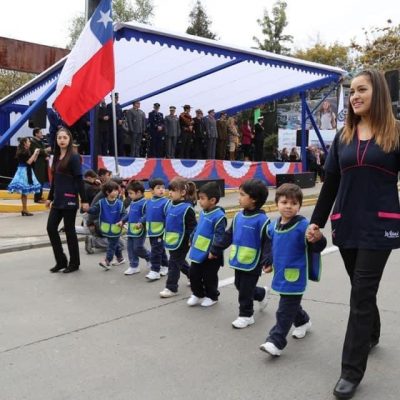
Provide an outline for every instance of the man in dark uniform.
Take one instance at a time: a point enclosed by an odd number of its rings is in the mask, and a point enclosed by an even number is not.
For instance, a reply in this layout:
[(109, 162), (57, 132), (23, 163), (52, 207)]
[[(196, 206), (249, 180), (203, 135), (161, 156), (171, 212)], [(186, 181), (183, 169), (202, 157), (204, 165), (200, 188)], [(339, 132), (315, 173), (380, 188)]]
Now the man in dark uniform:
[[(117, 140), (118, 156), (124, 156), (124, 141), (122, 125), (124, 119), (122, 107), (119, 103), (119, 94), (115, 92), (115, 101), (117, 128)], [(115, 156), (114, 138), (113, 127), (112, 103), (107, 104), (107, 114), (109, 118), (109, 155)]]
[(98, 106), (98, 129), (99, 139), (100, 155), (108, 155), (109, 141), (109, 117), (105, 100), (104, 98)]
[(264, 116), (263, 118), (262, 116), (258, 118), (258, 122), (255, 124), (254, 129), (254, 147), (255, 145), (254, 160), (257, 161), (263, 161), (263, 149), (265, 136), (264, 125), (263, 127), (264, 121)]
[(149, 157), (153, 157), (158, 158), (164, 157), (165, 150), (164, 123), (164, 119), (163, 114), (159, 111), (160, 107), (160, 103), (155, 103), (153, 107), (153, 111), (150, 112), (148, 116), (148, 128), (150, 136), (150, 144)]

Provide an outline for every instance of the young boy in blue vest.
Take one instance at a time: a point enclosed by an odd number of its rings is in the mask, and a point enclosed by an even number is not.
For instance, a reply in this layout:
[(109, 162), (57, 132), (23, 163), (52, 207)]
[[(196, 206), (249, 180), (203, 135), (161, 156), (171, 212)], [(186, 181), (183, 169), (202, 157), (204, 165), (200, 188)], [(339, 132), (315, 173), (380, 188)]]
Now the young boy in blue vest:
[(150, 260), (150, 252), (143, 246), (146, 238), (145, 221), (145, 214), (146, 200), (144, 196), (145, 187), (141, 181), (131, 181), (127, 186), (126, 190), (131, 201), (127, 215), (121, 220), (120, 224), (121, 226), (127, 222), (128, 223), (127, 238), (128, 236), (127, 247), (128, 255), (130, 266), (124, 273), (126, 275), (132, 275), (140, 272), (139, 261), (139, 257), (145, 259), (149, 266)]
[(124, 208), (123, 201), (119, 198), (120, 192), (120, 187), (115, 181), (109, 181), (102, 186), (102, 191), (105, 197), (101, 199), (88, 210), (88, 214), (94, 215), (99, 217), (99, 225), (101, 233), (103, 236), (107, 237), (108, 245), (105, 259), (99, 262), (99, 265), (106, 270), (109, 270), (114, 256), (115, 255), (117, 259), (112, 265), (119, 265), (125, 262), (119, 240), (122, 230), (121, 224), (118, 223), (125, 217), (126, 213)]
[(198, 202), (202, 209), (197, 226), (192, 235), (189, 256), (191, 263), (189, 275), (191, 284), (192, 294), (186, 303), (190, 306), (194, 306), (198, 304), (204, 307), (208, 307), (217, 303), (219, 295), (218, 286), (218, 270), (223, 264), (223, 254), (214, 259), (208, 259), (209, 251), (214, 241), (221, 241), (225, 233), (227, 222), (224, 209), (216, 205), (220, 199), (220, 190), (218, 185), (212, 181), (201, 186), (198, 192)]
[(150, 270), (146, 277), (149, 281), (154, 281), (160, 279), (161, 276), (167, 275), (168, 271), (168, 260), (164, 244), (163, 238), (165, 227), (165, 222), (167, 210), (170, 202), (168, 198), (164, 197), (165, 193), (165, 187), (163, 179), (155, 178), (148, 183), (153, 197), (146, 202), (146, 218), (145, 216), (147, 237), (149, 237), (151, 249), (150, 256), (150, 261), (151, 263)]
[(261, 312), (267, 307), (268, 297), (268, 287), (258, 287), (257, 283), (262, 271), (262, 267), (270, 265), (271, 255), (270, 240), (267, 236), (266, 230), (270, 221), (265, 212), (261, 209), (268, 197), (268, 189), (262, 181), (257, 179), (250, 179), (239, 186), (239, 203), (243, 210), (237, 213), (234, 218), (231, 226), (225, 233), (223, 240), (219, 242), (215, 241), (211, 248), (209, 258), (214, 258), (221, 254), (223, 250), (231, 245), (229, 264), (235, 271), (235, 286), (238, 290), (239, 310), (239, 317), (232, 322), (233, 327), (239, 330), (255, 323), (254, 317), (253, 300), (259, 301)]
[(301, 306), (302, 297), (307, 285), (308, 279), (319, 280), (321, 263), (320, 254), (326, 246), (327, 241), (320, 231), (316, 232), (318, 236), (316, 243), (309, 243), (306, 239), (306, 231), (309, 223), (306, 218), (298, 214), (302, 203), (303, 195), (301, 189), (295, 184), (286, 183), (277, 188), (275, 200), (280, 216), (277, 220), (269, 225), (267, 232), (272, 241), (272, 251), (273, 267), (269, 266), (264, 268), (264, 272), (274, 272), (271, 288), (280, 294), (280, 301), (276, 316), (276, 324), (270, 331), (265, 343), (260, 346), (260, 350), (268, 353), (273, 356), (279, 356), (287, 343), (286, 338), (292, 325), (294, 325), (292, 336), (298, 339), (304, 338), (311, 327), (310, 317)]

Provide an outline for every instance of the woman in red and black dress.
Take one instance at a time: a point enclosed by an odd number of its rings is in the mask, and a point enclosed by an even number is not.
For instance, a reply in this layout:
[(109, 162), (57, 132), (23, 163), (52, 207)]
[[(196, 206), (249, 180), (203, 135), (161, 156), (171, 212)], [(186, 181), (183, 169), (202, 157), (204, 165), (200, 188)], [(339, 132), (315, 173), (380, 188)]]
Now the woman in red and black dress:
[(350, 312), (343, 350), (341, 376), (334, 389), (334, 395), (340, 399), (348, 399), (352, 397), (366, 370), (368, 355), (371, 349), (378, 344), (380, 335), (380, 318), (376, 300), (376, 296), (385, 265), (392, 250), (400, 247), (400, 210), (397, 184), (400, 167), (400, 156), (399, 143), (400, 127), (393, 115), (388, 87), (382, 74), (373, 70), (367, 70), (358, 74), (351, 83), (348, 112), (345, 128), (336, 135), (325, 164), (326, 177), (308, 230), (308, 238), (312, 240), (314, 231), (324, 226), (334, 203), (331, 217), (333, 243), (338, 246), (351, 282)]

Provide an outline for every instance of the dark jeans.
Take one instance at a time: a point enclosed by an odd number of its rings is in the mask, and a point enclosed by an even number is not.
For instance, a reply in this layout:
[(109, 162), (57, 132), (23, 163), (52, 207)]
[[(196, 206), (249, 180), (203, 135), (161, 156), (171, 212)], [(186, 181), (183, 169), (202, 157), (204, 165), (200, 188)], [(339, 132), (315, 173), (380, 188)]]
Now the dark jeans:
[(376, 301), (376, 297), (383, 272), (391, 250), (340, 249), (341, 254), (348, 274), (351, 282), (350, 311), (342, 356), (342, 368), (341, 377), (355, 383), (361, 382), (366, 369), (368, 356), (370, 348), (370, 344), (379, 340), (380, 332), (380, 319), (379, 312)]
[(180, 271), (189, 278), (189, 266), (185, 259), (189, 248), (186, 244), (174, 251), (170, 251), (169, 267), (168, 271), (168, 275), (166, 284), (166, 288), (167, 288), (173, 292), (178, 292), (178, 283), (180, 276)]
[(263, 161), (263, 149), (264, 141), (255, 141), (254, 162), (255, 161)]
[(139, 264), (139, 257), (144, 259), (149, 262), (150, 258), (150, 252), (144, 247), (144, 243), (147, 236), (143, 235), (139, 237), (128, 237), (127, 244), (127, 248), (129, 261), (132, 268), (137, 268)]
[(181, 146), (180, 153), (179, 157), (182, 159), (189, 159), (190, 157), (190, 153), (193, 140), (193, 133), (191, 132), (187, 132), (182, 130), (181, 133)]
[(143, 133), (142, 135), (142, 132), (130, 132), (131, 140), (131, 157), (140, 157), (140, 151)]
[(47, 229), (57, 266), (68, 266), (68, 261), (63, 249), (59, 233), (58, 232), (58, 227), (61, 221), (64, 220), (64, 226), (70, 258), (69, 266), (79, 267), (80, 263), (79, 247), (75, 228), (75, 224), (77, 209), (61, 209), (51, 208), (50, 211), (47, 223)]
[(168, 266), (168, 257), (167, 257), (164, 245), (163, 236), (149, 238), (151, 247), (150, 257), (151, 267), (151, 271), (159, 272), (161, 266)]
[(256, 286), (258, 281), (259, 277), (258, 275), (243, 271), (239, 270), (235, 270), (235, 286), (238, 291), (239, 311), (239, 316), (244, 317), (250, 317), (254, 314), (253, 305), (253, 300), (262, 301), (266, 294), (264, 288)]
[(220, 293), (218, 290), (218, 271), (220, 267), (220, 261), (217, 259), (210, 260), (208, 259), (201, 263), (196, 263), (192, 262), (190, 268), (190, 278), (191, 288), (194, 295), (200, 298), (207, 297), (213, 300), (217, 300)]
[(150, 135), (150, 142), (149, 157), (156, 158), (160, 158), (164, 157), (165, 149), (164, 150), (165, 144), (165, 138), (163, 133), (157, 131), (155, 132), (151, 132)]
[(124, 256), (122, 256), (122, 251), (119, 239), (119, 237), (107, 237), (108, 243), (106, 254), (106, 261), (111, 262), (114, 256), (114, 255), (118, 258), (116, 259), (120, 259)]
[(286, 338), (292, 325), (292, 324), (296, 327), (303, 325), (308, 322), (310, 318), (306, 312), (302, 309), (301, 305), (302, 295), (280, 295), (280, 300), (278, 309), (276, 313), (276, 325), (271, 329), (267, 338), (267, 341), (272, 342), (277, 348), (282, 349), (288, 344)]

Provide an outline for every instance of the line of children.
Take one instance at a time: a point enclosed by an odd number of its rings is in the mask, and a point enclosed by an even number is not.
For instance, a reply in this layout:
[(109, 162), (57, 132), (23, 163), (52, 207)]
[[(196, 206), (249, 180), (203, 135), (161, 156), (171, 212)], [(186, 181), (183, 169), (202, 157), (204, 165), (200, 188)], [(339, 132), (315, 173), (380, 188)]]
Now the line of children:
[(112, 265), (119, 265), (125, 262), (119, 240), (122, 232), (122, 224), (119, 222), (125, 217), (126, 213), (123, 202), (119, 197), (120, 193), (120, 188), (118, 184), (112, 180), (105, 183), (102, 188), (102, 191), (105, 197), (101, 199), (92, 206), (91, 206), (87, 212), (91, 215), (99, 216), (100, 230), (103, 236), (107, 237), (108, 245), (105, 259), (99, 262), (99, 265), (106, 270), (109, 270), (114, 256), (116, 256), (116, 261), (114, 261)]
[(167, 298), (177, 295), (180, 272), (189, 277), (189, 266), (186, 260), (186, 256), (189, 250), (189, 240), (191, 235), (197, 224), (195, 211), (193, 207), (196, 203), (196, 187), (194, 183), (184, 178), (176, 177), (169, 184), (169, 191), (171, 203), (168, 207), (165, 225), (164, 244), (170, 255), (168, 272), (166, 286), (160, 293), (160, 297)]
[(192, 235), (189, 256), (191, 262), (190, 271), (190, 279), (192, 294), (186, 303), (190, 306), (194, 306), (198, 304), (204, 307), (213, 306), (218, 300), (219, 295), (218, 286), (218, 274), (219, 268), (224, 265), (223, 254), (221, 254), (216, 258), (209, 258), (209, 254), (211, 247), (215, 241), (220, 242), (224, 236), (227, 223), (224, 209), (216, 205), (220, 199), (220, 190), (218, 185), (212, 181), (201, 186), (198, 192), (198, 200), (202, 210), (200, 214), (198, 224)]
[(129, 213), (120, 221), (120, 226), (123, 226), (126, 222), (128, 223), (127, 232), (127, 247), (129, 262), (129, 268), (123, 273), (126, 275), (132, 275), (140, 272), (139, 262), (139, 258), (142, 258), (146, 260), (148, 267), (150, 264), (150, 252), (143, 246), (146, 238), (146, 231), (144, 223), (145, 214), (146, 200), (144, 196), (145, 188), (142, 182), (138, 181), (133, 181), (128, 184), (126, 189), (131, 202), (129, 206)]
[[(311, 327), (311, 320), (307, 313), (301, 306), (301, 301), (309, 279), (318, 281), (320, 276), (321, 261), (320, 254), (326, 246), (327, 241), (320, 231), (316, 232), (317, 240), (314, 244), (306, 240), (306, 230), (309, 224), (306, 218), (298, 214), (302, 204), (303, 196), (301, 189), (296, 185), (287, 183), (282, 185), (277, 189), (275, 200), (280, 216), (276, 221), (269, 225), (267, 232), (272, 241), (273, 268), (274, 274), (272, 282), (272, 289), (280, 294), (279, 306), (276, 315), (276, 324), (269, 332), (266, 342), (259, 346), (261, 350), (273, 356), (280, 356), (287, 343), (286, 338), (293, 323), (292, 337), (299, 339), (304, 338)], [(266, 266), (263, 272), (272, 272), (271, 266)]]
[(268, 287), (258, 287), (257, 283), (262, 271), (262, 268), (271, 264), (271, 253), (270, 242), (266, 230), (270, 221), (267, 215), (261, 208), (266, 202), (268, 195), (268, 189), (262, 181), (257, 179), (250, 179), (239, 186), (239, 203), (243, 210), (237, 213), (234, 218), (231, 226), (220, 241), (215, 241), (211, 247), (209, 258), (215, 258), (221, 255), (224, 249), (231, 245), (229, 264), (235, 271), (235, 286), (238, 290), (239, 316), (231, 323), (234, 328), (241, 329), (255, 323), (254, 317), (253, 300), (258, 301), (262, 312), (268, 304)]

